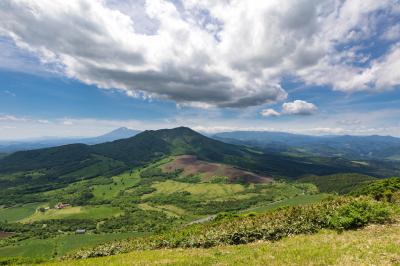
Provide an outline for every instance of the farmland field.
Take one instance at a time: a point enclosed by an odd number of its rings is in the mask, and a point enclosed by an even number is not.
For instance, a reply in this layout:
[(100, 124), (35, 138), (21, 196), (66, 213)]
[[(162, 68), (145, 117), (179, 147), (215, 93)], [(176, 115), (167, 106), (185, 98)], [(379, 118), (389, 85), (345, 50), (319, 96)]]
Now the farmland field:
[(115, 197), (120, 191), (128, 188), (134, 185), (139, 181), (138, 172), (136, 171), (131, 174), (132, 173), (126, 173), (116, 176), (112, 177), (112, 183), (103, 185), (95, 185), (94, 188), (93, 193), (96, 198), (103, 199), (111, 199)]
[(59, 209), (51, 209), (46, 211), (42, 213), (42, 212), (37, 211), (32, 215), (21, 220), (21, 222), (31, 222), (43, 220), (56, 219), (84, 219), (90, 217), (90, 219), (97, 219), (114, 216), (118, 215), (122, 213), (120, 209), (115, 207), (105, 206), (83, 206), (85, 207), (78, 206), (73, 207), (67, 207), (63, 209), (57, 210)]
[(34, 214), (37, 208), (37, 207), (41, 205), (40, 203), (30, 203), (32, 204), (27, 204), (22, 206), (10, 208), (0, 209), (0, 222), (3, 221), (13, 222), (18, 221), (27, 217)]
[(175, 192), (179, 192), (186, 191), (192, 194), (192, 195), (200, 197), (204, 199), (213, 199), (218, 198), (220, 199), (232, 197), (237, 193), (245, 191), (245, 186), (238, 184), (219, 184), (201, 183), (197, 184), (183, 183), (169, 180), (169, 181), (162, 182), (154, 184), (153, 187), (157, 189), (157, 191), (151, 194), (146, 195), (146, 197), (153, 196), (157, 194), (170, 194)]

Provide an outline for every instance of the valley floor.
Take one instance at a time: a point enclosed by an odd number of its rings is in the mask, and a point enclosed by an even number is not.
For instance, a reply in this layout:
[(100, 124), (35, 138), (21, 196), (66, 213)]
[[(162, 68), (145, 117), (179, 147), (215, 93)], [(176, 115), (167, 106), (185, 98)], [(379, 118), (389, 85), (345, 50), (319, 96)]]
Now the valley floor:
[(71, 261), (58, 261), (46, 265), (94, 265), (98, 266), (105, 265), (400, 265), (400, 223), (389, 225), (373, 225), (357, 231), (347, 231), (340, 234), (333, 231), (326, 230), (314, 235), (300, 235), (274, 242), (260, 242), (252, 244), (235, 246), (225, 246), (208, 249), (183, 249), (139, 251), (113, 256)]

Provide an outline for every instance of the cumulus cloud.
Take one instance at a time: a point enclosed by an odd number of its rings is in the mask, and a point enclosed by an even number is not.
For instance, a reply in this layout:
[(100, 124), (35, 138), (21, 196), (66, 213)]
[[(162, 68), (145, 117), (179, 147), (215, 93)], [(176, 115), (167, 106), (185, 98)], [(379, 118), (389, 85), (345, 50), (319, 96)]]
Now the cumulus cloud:
[(65, 120), (61, 123), (64, 125), (69, 126), (74, 125), (74, 122), (71, 120)]
[(400, 24), (395, 24), (387, 29), (382, 36), (382, 38), (386, 40), (391, 41), (399, 40), (400, 38)]
[(278, 116), (281, 114), (275, 110), (271, 108), (268, 109), (263, 109), (260, 113), (262, 116), (267, 117), (273, 117)]
[(296, 101), (284, 103), (282, 106), (283, 110), (283, 113), (293, 115), (309, 115), (313, 114), (317, 111), (317, 107), (313, 104), (305, 101), (299, 100), (294, 100)]
[(367, 40), (372, 36), (379, 22), (378, 15), (393, 16), (397, 1), (387, 0), (302, 0), (298, 1), (284, 0), (256, 1), (199, 1), (187, 0), (175, 5), (172, 1), (154, 0), (127, 1), (109, 0), (2, 0), (0, 4), (0, 35), (10, 38), (17, 46), (38, 56), (43, 63), (50, 64), (59, 72), (88, 84), (92, 84), (104, 89), (116, 88), (126, 91), (128, 95), (173, 100), (179, 104), (195, 106), (246, 107), (286, 100), (287, 94), (281, 86), (282, 77), (288, 73), (299, 78), (308, 84), (324, 84), (343, 91), (384, 89), (399, 84), (398, 74), (386, 70), (397, 66), (398, 47), (394, 46), (389, 54), (366, 62), (366, 67), (357, 65), (356, 61), (367, 57), (354, 47), (353, 42)]
[(11, 122), (25, 121), (27, 119), (18, 117), (11, 115), (0, 115), (0, 121)]

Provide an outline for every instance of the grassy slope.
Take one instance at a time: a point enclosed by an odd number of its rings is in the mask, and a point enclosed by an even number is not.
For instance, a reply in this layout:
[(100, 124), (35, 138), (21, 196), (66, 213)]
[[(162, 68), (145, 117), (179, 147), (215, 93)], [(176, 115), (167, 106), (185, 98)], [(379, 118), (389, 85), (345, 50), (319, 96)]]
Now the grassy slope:
[(131, 187), (136, 184), (139, 180), (139, 173), (136, 171), (131, 174), (128, 172), (112, 177), (114, 183), (102, 185), (96, 185), (95, 184), (93, 193), (97, 199), (111, 199), (118, 195), (119, 192)]
[(41, 239), (29, 239), (19, 242), (15, 245), (3, 247), (0, 247), (0, 258), (13, 257), (19, 257), (40, 258), (47, 259), (52, 258), (55, 252), (59, 255), (63, 255), (74, 250), (82, 248), (86, 248), (94, 246), (104, 242), (127, 238), (138, 235), (137, 233), (118, 233), (114, 234), (105, 234), (67, 235), (63, 235), (55, 238)]
[(278, 208), (288, 206), (296, 206), (305, 204), (309, 204), (316, 203), (331, 196), (332, 195), (328, 194), (320, 193), (322, 194), (308, 195), (302, 195), (276, 202), (247, 209), (247, 210), (242, 211), (242, 213), (252, 212), (261, 213), (277, 209)]
[(400, 264), (400, 251), (399, 247), (400, 239), (400, 224), (379, 226), (375, 225), (361, 230), (353, 231), (347, 231), (341, 234), (326, 230), (314, 235), (299, 235), (276, 242), (259, 242), (254, 244), (234, 246), (225, 246), (208, 249), (185, 249), (167, 250), (139, 251), (113, 256), (83, 260), (57, 262), (49, 265), (153, 265), (252, 265), (395, 265)]
[(316, 185), (321, 192), (331, 193), (329, 192), (336, 192), (341, 194), (345, 194), (349, 192), (355, 188), (363, 184), (369, 183), (369, 182), (377, 180), (376, 178), (366, 175), (354, 173), (345, 173), (343, 174), (339, 174), (320, 176), (312, 175), (304, 177), (298, 180), (299, 182), (312, 183)]
[(27, 204), (22, 206), (10, 208), (0, 209), (0, 222), (4, 221), (13, 222), (17, 221), (34, 214), (36, 210), (36, 208), (41, 204), (39, 203), (30, 203), (32, 204)]
[(119, 208), (103, 205), (101, 206), (85, 206), (83, 207), (79, 206), (73, 207), (69, 207), (60, 210), (54, 209), (49, 210), (43, 213), (37, 211), (32, 215), (21, 220), (21, 222), (31, 222), (43, 220), (56, 219), (88, 219), (86, 218), (94, 219), (98, 219), (103, 218), (110, 217), (123, 213)]
[(236, 193), (245, 191), (244, 186), (239, 184), (219, 184), (201, 183), (197, 184), (187, 183), (183, 183), (169, 180), (164, 182), (158, 183), (152, 186), (158, 190), (151, 194), (145, 195), (147, 197), (153, 196), (157, 194), (170, 194), (176, 192), (186, 191), (191, 193), (193, 195), (201, 197), (203, 199), (216, 199), (214, 198), (223, 199), (229, 197), (233, 197)]

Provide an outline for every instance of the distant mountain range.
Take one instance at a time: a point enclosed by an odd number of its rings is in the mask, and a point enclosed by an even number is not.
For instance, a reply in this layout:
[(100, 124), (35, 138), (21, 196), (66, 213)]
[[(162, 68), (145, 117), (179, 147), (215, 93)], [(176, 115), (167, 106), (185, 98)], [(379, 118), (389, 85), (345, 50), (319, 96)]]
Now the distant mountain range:
[[(212, 138), (226, 143), (239, 145), (256, 148), (266, 153), (275, 153), (283, 155), (298, 156), (342, 157), (351, 160), (385, 160), (400, 161), (400, 138), (388, 136), (351, 136), (347, 135), (341, 136), (316, 136), (304, 135), (281, 132), (255, 131), (235, 131), (213, 134)], [(126, 139), (137, 135), (140, 131), (122, 127), (100, 136), (85, 138), (44, 138), (32, 140), (10, 141), (0, 141), (0, 159), (5, 154), (19, 151), (40, 149), (78, 143), (92, 145), (113, 141), (121, 139)]]
[[(353, 161), (336, 157), (308, 156), (297, 156), (281, 153), (271, 153), (247, 146), (230, 144), (210, 138), (185, 127), (180, 127), (172, 129), (150, 130), (142, 132), (132, 137), (94, 145), (80, 144), (72, 144), (48, 148), (25, 151), (18, 151), (0, 159), (0, 191), (7, 202), (36, 202), (41, 200), (37, 193), (65, 187), (72, 183), (85, 180), (95, 180), (99, 182), (104, 178), (110, 177), (123, 172), (153, 164), (169, 156), (186, 155), (192, 155), (204, 162), (220, 163), (257, 174), (270, 177), (274, 179), (298, 179), (308, 175), (326, 175), (340, 173), (358, 173), (370, 175), (376, 177), (386, 177), (400, 174), (400, 167), (397, 163), (389, 161)], [(106, 138), (126, 136), (115, 132)], [(95, 141), (103, 141), (103, 137)]]
[(29, 150), (59, 146), (69, 144), (79, 143), (91, 145), (96, 144), (112, 141), (120, 139), (127, 138), (134, 136), (141, 131), (125, 128), (127, 127), (122, 127), (117, 129), (103, 135), (95, 137), (83, 138), (56, 138), (52, 137), (28, 140), (6, 141), (0, 141), (0, 153), (10, 153), (18, 151)]
[(341, 136), (315, 136), (303, 135), (280, 132), (252, 131), (236, 131), (234, 132), (224, 132), (213, 135), (213, 138), (229, 143), (256, 147), (267, 152), (275, 152), (300, 156), (304, 155), (307, 156), (341, 157), (353, 160), (379, 159), (380, 160), (400, 160), (400, 138), (388, 136), (351, 136), (347, 135)]

